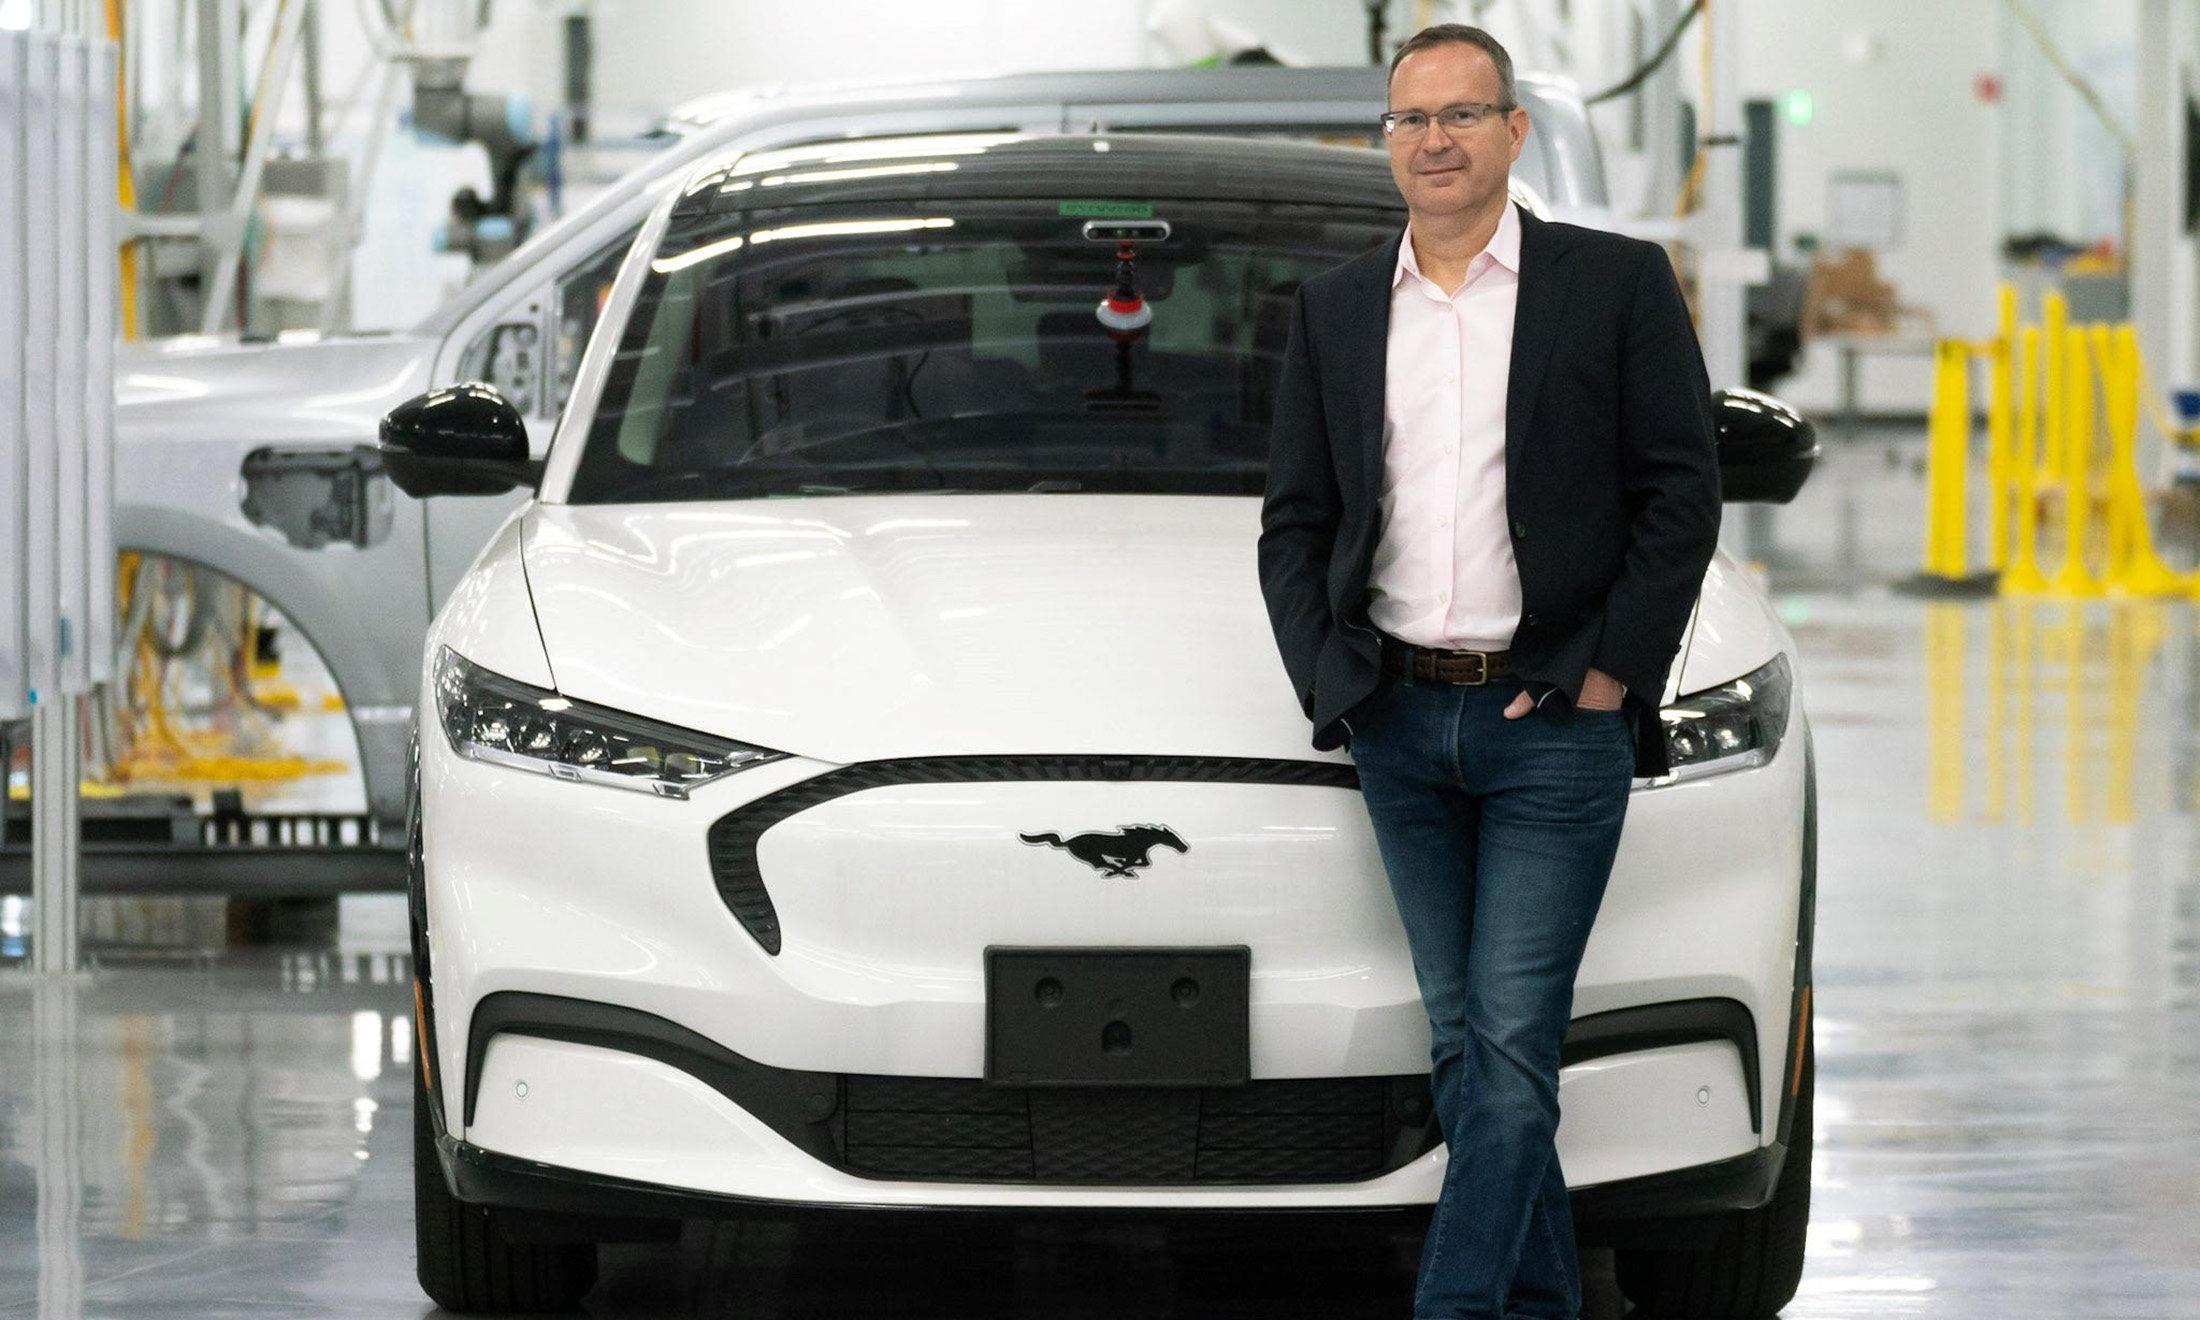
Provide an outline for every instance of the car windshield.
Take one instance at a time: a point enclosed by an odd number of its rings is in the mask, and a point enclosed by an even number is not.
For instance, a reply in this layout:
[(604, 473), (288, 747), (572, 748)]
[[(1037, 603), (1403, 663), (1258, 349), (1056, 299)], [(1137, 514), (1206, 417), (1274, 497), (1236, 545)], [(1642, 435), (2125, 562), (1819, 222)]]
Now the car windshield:
[[(931, 490), (1258, 494), (1263, 487), (1271, 395), (1299, 282), (1398, 234), (1404, 214), (1377, 208), (1204, 200), (1102, 205), (1055, 198), (962, 199), (755, 209), (676, 222), (660, 245), (616, 351), (568, 496), (575, 504)], [(1110, 216), (1133, 217), (1127, 250)]]

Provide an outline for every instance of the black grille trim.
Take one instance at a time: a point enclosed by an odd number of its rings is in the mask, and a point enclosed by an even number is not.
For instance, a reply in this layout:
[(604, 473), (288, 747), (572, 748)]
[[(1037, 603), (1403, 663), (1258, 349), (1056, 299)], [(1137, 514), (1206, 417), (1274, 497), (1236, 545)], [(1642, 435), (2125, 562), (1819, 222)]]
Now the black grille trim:
[(742, 805), (711, 824), (707, 842), (709, 865), (722, 901), (767, 953), (776, 956), (781, 950), (781, 928), (757, 859), (758, 842), (765, 831), (789, 817), (837, 797), (872, 788), (927, 783), (1107, 781), (1158, 781), (1293, 785), (1359, 790), (1357, 768), (1347, 763), (1268, 758), (1071, 754), (902, 758), (859, 763), (820, 774)]

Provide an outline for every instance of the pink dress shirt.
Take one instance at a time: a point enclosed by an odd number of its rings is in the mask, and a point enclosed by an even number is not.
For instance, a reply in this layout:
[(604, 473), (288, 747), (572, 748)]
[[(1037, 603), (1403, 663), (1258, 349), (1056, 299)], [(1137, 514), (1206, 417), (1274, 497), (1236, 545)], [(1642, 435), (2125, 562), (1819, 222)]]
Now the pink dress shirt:
[(1462, 284), (1450, 295), (1419, 271), (1410, 231), (1401, 242), (1392, 284), (1386, 361), (1381, 528), (1370, 574), (1368, 611), (1374, 626), (1413, 644), (1454, 649), (1499, 650), (1509, 648), (1521, 611), (1520, 585), (1509, 533), (1505, 488), (1505, 421), (1510, 353), (1519, 279), (1520, 224), (1515, 204), (1509, 201), (1491, 241), (1472, 261)]

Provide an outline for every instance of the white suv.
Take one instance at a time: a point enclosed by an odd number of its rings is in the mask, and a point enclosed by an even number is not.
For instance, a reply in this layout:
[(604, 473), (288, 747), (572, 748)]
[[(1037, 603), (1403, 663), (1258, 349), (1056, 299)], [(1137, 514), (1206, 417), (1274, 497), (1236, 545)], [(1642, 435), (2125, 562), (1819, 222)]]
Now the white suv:
[[(1427, 1094), (1429, 1031), (1349, 756), (1315, 752), (1265, 617), (1255, 564), (1271, 393), (1297, 283), (1392, 236), (1405, 218), (1380, 151), (1204, 137), (991, 133), (731, 155), (663, 198), (619, 273), (546, 462), (533, 460), (519, 413), (485, 384), (431, 391), (383, 422), (390, 475), (416, 495), (533, 488), (460, 580), (425, 639), (410, 826), (420, 1048), (417, 1174), (421, 1282), (454, 1310), (527, 1309), (571, 1301), (591, 1285), (594, 1243), (680, 1218), (825, 1206), (1248, 1211), (1427, 1207), (1446, 1160)], [(1563, 1061), (1560, 1146), (1583, 1239), (1619, 1245), (1622, 1283), (1649, 1314), (1770, 1316), (1796, 1289), (1809, 1198), (1812, 777), (1792, 644), (1745, 572), (1716, 560), (1663, 707), (1672, 774), (1638, 782), (1615, 871), (1580, 973)], [(1807, 426), (1769, 398), (1722, 400), (1722, 464), (1729, 498), (1792, 496), (1814, 453)]]

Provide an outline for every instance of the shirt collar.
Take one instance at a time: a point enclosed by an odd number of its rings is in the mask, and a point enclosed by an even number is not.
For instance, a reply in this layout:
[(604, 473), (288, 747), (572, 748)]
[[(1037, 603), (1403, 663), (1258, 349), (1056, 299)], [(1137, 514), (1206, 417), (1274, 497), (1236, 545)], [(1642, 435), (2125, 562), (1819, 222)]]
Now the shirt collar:
[[(1497, 263), (1517, 276), (1520, 264), (1521, 227), (1516, 203), (1508, 199), (1498, 225), (1484, 251)], [(1414, 253), (1409, 224), (1401, 239), (1391, 287), (1395, 288), (1409, 276), (1421, 276)]]

